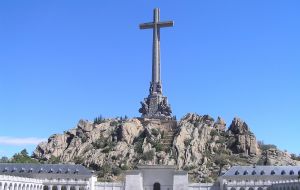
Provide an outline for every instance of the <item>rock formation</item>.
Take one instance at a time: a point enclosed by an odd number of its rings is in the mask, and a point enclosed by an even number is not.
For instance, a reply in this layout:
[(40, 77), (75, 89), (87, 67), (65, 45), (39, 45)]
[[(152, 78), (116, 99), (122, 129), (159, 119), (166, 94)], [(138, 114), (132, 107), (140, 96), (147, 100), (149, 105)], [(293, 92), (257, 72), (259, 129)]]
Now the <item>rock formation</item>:
[(76, 127), (61, 134), (52, 135), (47, 142), (40, 143), (34, 152), (33, 156), (40, 161), (54, 163), (58, 162), (67, 163), (80, 163), (97, 171), (98, 177), (107, 180), (117, 180), (123, 170), (133, 169), (140, 164), (156, 164), (175, 165), (180, 169), (188, 170), (192, 180), (197, 181), (208, 182), (213, 180), (223, 171), (234, 165), (270, 164), (283, 165), (294, 165), (299, 164), (299, 161), (292, 160), (290, 154), (274, 149), (262, 150), (261, 145), (259, 146), (254, 135), (250, 130), (247, 124), (238, 118), (234, 118), (227, 131), (226, 124), (222, 118), (218, 117), (216, 121), (211, 117), (207, 115), (201, 116), (193, 113), (189, 113), (176, 123), (164, 122), (158, 120), (136, 119), (104, 119), (93, 123), (85, 120), (80, 120)]

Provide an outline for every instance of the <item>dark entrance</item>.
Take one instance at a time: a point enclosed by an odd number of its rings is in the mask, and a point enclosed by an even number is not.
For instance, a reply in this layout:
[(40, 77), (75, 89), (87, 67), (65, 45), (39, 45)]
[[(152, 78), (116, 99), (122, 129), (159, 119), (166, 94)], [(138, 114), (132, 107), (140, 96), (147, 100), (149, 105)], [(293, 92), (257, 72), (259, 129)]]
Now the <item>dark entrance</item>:
[(153, 190), (160, 190), (161, 188), (160, 187), (160, 183), (154, 183)]

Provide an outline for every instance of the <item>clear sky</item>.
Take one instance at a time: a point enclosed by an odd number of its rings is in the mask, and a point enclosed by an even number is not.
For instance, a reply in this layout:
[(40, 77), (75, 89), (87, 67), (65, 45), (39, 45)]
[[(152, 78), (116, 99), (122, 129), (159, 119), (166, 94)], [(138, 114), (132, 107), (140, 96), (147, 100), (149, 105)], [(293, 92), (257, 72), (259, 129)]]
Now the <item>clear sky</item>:
[(163, 91), (168, 97), (175, 115), (179, 118), (189, 112), (196, 112), (201, 115), (208, 114), (215, 118), (219, 115), (226, 120), (228, 127), (235, 115), (246, 121), (259, 140), (276, 145), (280, 148), (299, 154), (300, 110), (300, 1), (248, 0), (218, 1), (214, 0), (198, 1), (163, 0), (159, 1), (134, 0), (128, 1), (115, 0), (103, 1), (90, 0), (86, 1), (70, 0), (34, 1), (0, 0), (0, 156), (5, 155), (9, 156), (25, 147), (31, 152), (39, 141), (55, 133), (60, 133), (74, 127), (80, 118), (92, 120), (100, 114), (106, 117), (122, 116), (126, 115), (130, 117), (139, 116), (138, 110), (140, 101), (147, 96), (151, 74), (151, 62), (152, 30), (138, 30), (138, 24), (151, 21), (153, 8), (157, 7), (161, 8), (161, 20), (175, 20), (174, 28), (164, 28), (161, 32), (161, 50)]

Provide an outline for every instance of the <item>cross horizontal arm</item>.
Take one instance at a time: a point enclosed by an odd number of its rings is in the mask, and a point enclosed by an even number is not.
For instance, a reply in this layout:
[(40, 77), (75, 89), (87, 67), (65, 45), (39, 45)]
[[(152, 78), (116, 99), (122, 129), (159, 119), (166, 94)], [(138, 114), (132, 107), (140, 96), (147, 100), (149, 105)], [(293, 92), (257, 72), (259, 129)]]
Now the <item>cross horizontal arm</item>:
[(160, 28), (165, 27), (172, 27), (174, 26), (174, 22), (172, 21), (166, 21), (164, 22), (160, 22), (156, 23), (152, 22), (140, 24), (139, 27), (141, 29), (145, 29), (154, 28), (154, 25), (156, 25)]
[(158, 27), (173, 27), (174, 26), (174, 22), (172, 21), (164, 21), (166, 22), (161, 22), (157, 23)]
[(146, 29), (153, 28), (154, 27), (154, 23), (152, 22), (148, 22), (150, 23), (144, 23), (139, 25), (140, 29)]

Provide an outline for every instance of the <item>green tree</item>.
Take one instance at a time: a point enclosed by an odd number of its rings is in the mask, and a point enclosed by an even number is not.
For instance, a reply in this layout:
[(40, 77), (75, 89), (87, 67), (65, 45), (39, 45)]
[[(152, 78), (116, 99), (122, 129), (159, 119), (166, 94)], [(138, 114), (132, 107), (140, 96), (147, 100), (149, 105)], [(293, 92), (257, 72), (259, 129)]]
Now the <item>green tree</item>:
[(213, 159), (215, 164), (219, 166), (219, 175), (221, 174), (223, 167), (229, 163), (229, 156), (225, 154), (221, 153), (222, 154), (215, 155), (214, 159)]
[(34, 159), (29, 156), (27, 151), (28, 150), (24, 149), (19, 153), (14, 154), (14, 155), (11, 160), (12, 163), (38, 163), (38, 161)]

